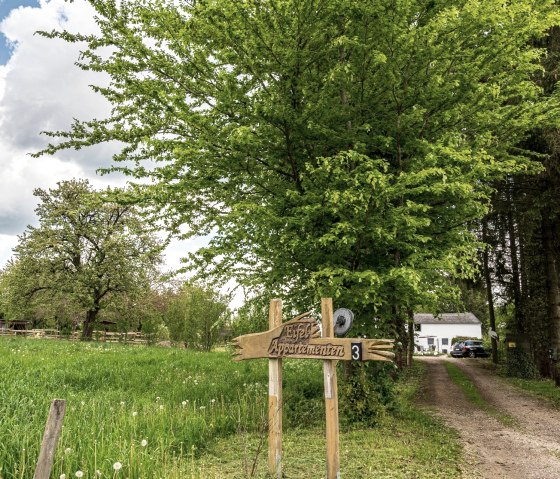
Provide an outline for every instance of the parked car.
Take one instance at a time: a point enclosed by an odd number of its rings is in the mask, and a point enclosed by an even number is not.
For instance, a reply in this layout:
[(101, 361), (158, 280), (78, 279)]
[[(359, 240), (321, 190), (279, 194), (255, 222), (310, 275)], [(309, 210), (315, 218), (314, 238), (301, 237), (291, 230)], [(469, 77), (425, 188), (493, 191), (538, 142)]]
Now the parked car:
[(485, 350), (482, 344), (482, 341), (474, 340), (468, 340), (453, 344), (450, 351), (451, 356), (456, 357), (469, 357), (473, 358), (478, 357), (488, 357), (489, 353)]

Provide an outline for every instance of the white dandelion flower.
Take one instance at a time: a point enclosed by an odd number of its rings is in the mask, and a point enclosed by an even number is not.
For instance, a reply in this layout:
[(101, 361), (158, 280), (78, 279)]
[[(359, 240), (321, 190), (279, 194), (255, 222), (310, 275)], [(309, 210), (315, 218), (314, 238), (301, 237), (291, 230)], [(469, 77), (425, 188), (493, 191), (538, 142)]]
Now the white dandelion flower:
[(65, 454), (67, 454), (71, 453), (72, 449), (71, 451), (71, 448), (66, 448), (64, 451)]
[(66, 474), (61, 474), (59, 478), (60, 479), (66, 479)]
[(145, 439), (144, 438), (141, 442), (141, 446), (144, 447), (146, 447), (148, 445), (148, 441)]
[(79, 470), (77, 472), (76, 470), (75, 476), (78, 478), (82, 478), (84, 475), (83, 471)]
[(118, 462), (117, 462), (113, 464), (113, 468), (115, 471), (119, 471), (122, 467), (122, 463)]
[(133, 417), (135, 417), (139, 414), (138, 413), (137, 411), (133, 411), (132, 414)]

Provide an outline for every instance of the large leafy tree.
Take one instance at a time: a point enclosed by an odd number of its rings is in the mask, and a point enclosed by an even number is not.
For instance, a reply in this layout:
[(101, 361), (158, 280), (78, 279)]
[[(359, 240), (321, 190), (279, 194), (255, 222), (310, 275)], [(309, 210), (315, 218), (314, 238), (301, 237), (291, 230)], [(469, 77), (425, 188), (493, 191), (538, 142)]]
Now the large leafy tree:
[(471, 274), (477, 244), (469, 225), (485, 212), (491, 179), (532, 168), (519, 144), (529, 128), (545, 120), (551, 98), (543, 99), (540, 87), (532, 81), (542, 52), (528, 42), (559, 21), (553, 0), (461, 0), (443, 1), (267, 0), (139, 1), (91, 0), (101, 32), (90, 37), (66, 31), (44, 34), (86, 44), (78, 66), (110, 74), (110, 85), (94, 88), (114, 106), (110, 118), (75, 122), (69, 132), (51, 132), (57, 140), (41, 153), (117, 140), (125, 144), (114, 167), (138, 179), (134, 199), (152, 204), (172, 230), (189, 224), (189, 234), (211, 234), (210, 245), (190, 257), (190, 267), (222, 281), (234, 275), (239, 283), (285, 296), (301, 309), (322, 293), (361, 311), (362, 331), (372, 334), (375, 325), (404, 337), (404, 322), (418, 303), (436, 308), (437, 300), (448, 293), (449, 278)]
[[(13, 316), (40, 307), (54, 315), (59, 314), (78, 313), (82, 316), (83, 338), (91, 338), (94, 326), (100, 311), (124, 297), (129, 298), (146, 290), (155, 275), (160, 261), (161, 244), (153, 234), (146, 230), (141, 218), (134, 207), (121, 205), (104, 199), (111, 191), (96, 192), (86, 180), (72, 180), (59, 183), (57, 188), (48, 190), (38, 189), (33, 193), (40, 200), (36, 210), (39, 223), (36, 227), (30, 226), (19, 238), (19, 243), (14, 249), (15, 257), (2, 276), (3, 302)], [(58, 310), (64, 304), (64, 313)]]

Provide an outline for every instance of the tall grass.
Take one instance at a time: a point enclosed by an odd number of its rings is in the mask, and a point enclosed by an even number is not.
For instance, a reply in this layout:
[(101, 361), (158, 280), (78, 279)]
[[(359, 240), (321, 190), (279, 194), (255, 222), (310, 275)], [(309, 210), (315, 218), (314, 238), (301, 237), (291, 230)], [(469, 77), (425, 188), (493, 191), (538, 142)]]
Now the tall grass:
[[(0, 338), (0, 479), (32, 479), (50, 403), (55, 398), (67, 399), (67, 410), (51, 478), (174, 479), (227, 479), (267, 478), (266, 457), (267, 395), (268, 369), (266, 359), (235, 363), (228, 352), (199, 353), (185, 350), (152, 347), (11, 338)], [(445, 478), (458, 473), (461, 450), (447, 429), (411, 404), (422, 372), (411, 368), (406, 379), (397, 384), (398, 399), (396, 409), (384, 416), (375, 429), (347, 427), (341, 420), (342, 477)], [(321, 361), (285, 360), (283, 367), (285, 463), (286, 476), (295, 479), (312, 479), (324, 477), (325, 456), (323, 378)]]
[[(57, 451), (52, 477), (75, 477), (77, 471), (83, 471), (83, 477), (171, 478), (188, 477), (193, 462), (216, 438), (227, 437), (240, 431), (261, 432), (266, 410), (268, 372), (266, 361), (233, 362), (229, 353), (199, 353), (185, 350), (123, 345), (23, 339), (0, 339), (0, 479), (20, 479), (32, 477), (51, 400), (55, 398), (67, 399), (67, 408), (63, 430)], [(313, 424), (322, 415), (313, 405), (321, 405), (322, 377), (319, 363), (300, 365), (296, 362), (285, 367), (285, 381), (299, 398), (303, 385), (311, 405), (286, 416), (287, 424)]]

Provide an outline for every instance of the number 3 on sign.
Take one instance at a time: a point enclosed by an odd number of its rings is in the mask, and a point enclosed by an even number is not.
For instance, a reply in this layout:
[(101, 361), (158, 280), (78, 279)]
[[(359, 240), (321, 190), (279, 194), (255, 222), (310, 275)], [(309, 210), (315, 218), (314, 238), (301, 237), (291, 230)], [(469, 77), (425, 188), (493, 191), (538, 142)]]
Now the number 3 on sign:
[(362, 359), (362, 343), (351, 343), (351, 359), (354, 361), (361, 361)]

